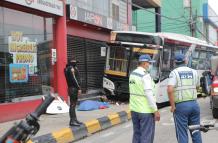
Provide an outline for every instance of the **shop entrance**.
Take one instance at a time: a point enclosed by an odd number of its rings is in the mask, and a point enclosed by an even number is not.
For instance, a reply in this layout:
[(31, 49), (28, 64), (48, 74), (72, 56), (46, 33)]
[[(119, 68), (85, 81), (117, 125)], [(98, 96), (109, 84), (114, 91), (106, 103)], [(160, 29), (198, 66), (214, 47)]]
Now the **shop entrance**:
[(101, 47), (105, 47), (105, 46), (104, 42), (87, 39), (82, 38), (68, 35), (67, 38), (67, 47), (68, 45), (67, 51), (67, 55), (68, 59), (74, 57), (79, 61), (78, 66), (81, 76), (82, 87), (83, 91), (98, 90), (102, 89), (102, 82), (104, 70), (105, 60), (105, 56), (101, 55)]

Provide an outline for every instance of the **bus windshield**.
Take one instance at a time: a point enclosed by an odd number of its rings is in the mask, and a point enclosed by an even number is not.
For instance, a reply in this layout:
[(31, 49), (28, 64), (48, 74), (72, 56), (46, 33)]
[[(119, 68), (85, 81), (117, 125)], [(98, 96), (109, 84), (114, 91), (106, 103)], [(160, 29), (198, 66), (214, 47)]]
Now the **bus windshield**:
[(152, 68), (150, 73), (153, 78), (156, 79), (157, 79), (159, 75), (159, 71), (158, 70), (159, 64), (160, 50), (152, 48), (146, 47), (147, 48), (142, 47), (126, 46), (113, 44), (112, 46), (111, 44), (107, 51), (107, 59), (105, 72), (110, 74), (122, 76), (127, 76), (136, 68), (138, 64), (138, 60), (139, 56), (145, 54), (149, 54), (153, 60), (155, 60), (154, 64), (153, 62), (152, 64)]
[(124, 47), (117, 45), (111, 45), (107, 50), (107, 56), (106, 67), (106, 71), (109, 71), (122, 76), (126, 76), (127, 71), (128, 63), (130, 52), (130, 48), (128, 47)]

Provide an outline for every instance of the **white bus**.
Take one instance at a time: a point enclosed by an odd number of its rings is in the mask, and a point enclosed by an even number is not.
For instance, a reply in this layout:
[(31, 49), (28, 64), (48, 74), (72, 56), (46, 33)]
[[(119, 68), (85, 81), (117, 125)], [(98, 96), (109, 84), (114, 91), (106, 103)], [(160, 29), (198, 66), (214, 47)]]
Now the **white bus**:
[(138, 57), (142, 54), (149, 54), (155, 62), (152, 69), (150, 73), (157, 85), (157, 103), (163, 103), (168, 102), (167, 89), (166, 91), (168, 79), (169, 74), (175, 67), (173, 60), (176, 53), (181, 53), (185, 54), (188, 60), (188, 66), (198, 70), (199, 74), (205, 71), (210, 69), (210, 57), (215, 54), (217, 47), (207, 44), (207, 42), (191, 37), (183, 35), (170, 33), (146, 33), (142, 32), (120, 31), (112, 31), (111, 34), (111, 40), (108, 44), (105, 69), (103, 81), (103, 88), (108, 98), (111, 99), (127, 100), (129, 97), (128, 79), (131, 72), (135, 69), (137, 65)]

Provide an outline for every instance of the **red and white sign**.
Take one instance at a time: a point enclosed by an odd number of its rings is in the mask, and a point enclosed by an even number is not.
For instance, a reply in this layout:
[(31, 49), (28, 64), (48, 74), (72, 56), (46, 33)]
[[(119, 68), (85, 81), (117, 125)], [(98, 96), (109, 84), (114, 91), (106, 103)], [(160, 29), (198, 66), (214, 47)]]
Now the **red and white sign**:
[(62, 16), (63, 16), (63, 2), (59, 0), (4, 0), (6, 1), (17, 4), (31, 8), (32, 8), (42, 11), (57, 15)]

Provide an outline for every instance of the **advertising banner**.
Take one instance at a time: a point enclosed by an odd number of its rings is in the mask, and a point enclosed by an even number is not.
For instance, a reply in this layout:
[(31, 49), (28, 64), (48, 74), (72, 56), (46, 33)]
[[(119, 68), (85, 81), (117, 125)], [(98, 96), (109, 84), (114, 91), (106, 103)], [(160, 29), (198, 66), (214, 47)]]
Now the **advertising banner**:
[(120, 23), (120, 22), (113, 19), (112, 18), (101, 15), (94, 12), (89, 11), (81, 8), (80, 7), (76, 7), (72, 5), (71, 4), (69, 9), (70, 11), (70, 19), (79, 21), (95, 25), (101, 27), (103, 27), (108, 29), (119, 30), (130, 30), (133, 28), (128, 25), (129, 24)]
[(9, 54), (10, 52), (13, 56), (13, 63), (16, 64), (28, 64), (29, 68), (29, 74), (32, 75), (36, 72), (37, 72), (37, 43), (32, 41), (27, 37), (24, 37), (22, 32), (11, 32), (10, 36), (8, 38)]
[(28, 82), (28, 65), (26, 64), (10, 64), (9, 66), (10, 78), (10, 82), (13, 83), (19, 83)]

